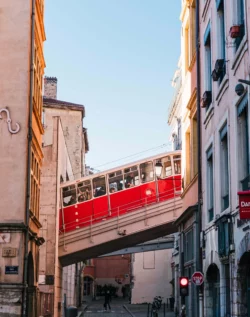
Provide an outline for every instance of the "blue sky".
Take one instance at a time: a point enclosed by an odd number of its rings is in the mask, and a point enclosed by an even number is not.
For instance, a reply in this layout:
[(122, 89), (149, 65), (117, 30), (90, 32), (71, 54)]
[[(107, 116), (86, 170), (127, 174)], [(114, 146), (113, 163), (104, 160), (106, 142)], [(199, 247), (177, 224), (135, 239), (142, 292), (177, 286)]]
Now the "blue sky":
[[(45, 44), (45, 54), (46, 64), (45, 75), (58, 77), (58, 99), (84, 104), (86, 111), (84, 125), (88, 130), (90, 150), (86, 157), (87, 164), (98, 169), (105, 169), (132, 161), (139, 158), (153, 155), (168, 149), (169, 147), (158, 147), (169, 142), (169, 136), (170, 130), (167, 124), (167, 111), (173, 92), (171, 81), (176, 68), (180, 52), (180, 17), (181, 1), (159, 0), (46, 0), (45, 23), (47, 40)], [(131, 157), (119, 161), (112, 162), (127, 156)], [(131, 155), (140, 152), (144, 153), (133, 157)], [(106, 165), (102, 165), (109, 162), (113, 163)]]

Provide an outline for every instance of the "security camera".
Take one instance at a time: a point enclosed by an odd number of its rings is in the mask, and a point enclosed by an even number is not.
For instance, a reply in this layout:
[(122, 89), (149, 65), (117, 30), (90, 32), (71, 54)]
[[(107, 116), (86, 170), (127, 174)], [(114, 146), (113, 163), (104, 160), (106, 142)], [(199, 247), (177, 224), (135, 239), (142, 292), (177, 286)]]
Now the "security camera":
[(241, 96), (244, 92), (245, 88), (244, 88), (243, 84), (240, 83), (236, 85), (235, 90), (236, 94), (239, 96)]

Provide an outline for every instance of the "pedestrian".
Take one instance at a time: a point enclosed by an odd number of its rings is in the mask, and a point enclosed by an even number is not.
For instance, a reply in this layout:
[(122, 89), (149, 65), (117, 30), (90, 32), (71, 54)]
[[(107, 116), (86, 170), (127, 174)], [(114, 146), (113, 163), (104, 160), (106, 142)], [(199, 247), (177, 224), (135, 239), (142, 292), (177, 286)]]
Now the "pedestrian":
[(109, 308), (110, 311), (111, 309), (110, 303), (111, 301), (111, 295), (109, 290), (107, 290), (106, 294), (105, 292), (105, 296), (104, 307), (107, 312), (107, 308)]

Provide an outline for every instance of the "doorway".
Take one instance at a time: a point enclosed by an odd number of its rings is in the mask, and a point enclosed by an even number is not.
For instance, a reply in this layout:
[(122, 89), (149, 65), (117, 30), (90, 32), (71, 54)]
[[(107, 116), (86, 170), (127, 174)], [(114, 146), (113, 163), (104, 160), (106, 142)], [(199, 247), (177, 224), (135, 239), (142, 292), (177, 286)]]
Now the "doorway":
[(240, 260), (238, 272), (239, 282), (240, 297), (239, 310), (240, 316), (243, 316), (250, 317), (250, 252), (245, 252), (242, 256)]
[(84, 279), (84, 296), (92, 296), (93, 294), (93, 278), (89, 276), (85, 276)]
[(216, 264), (212, 264), (208, 267), (207, 274), (207, 278), (209, 290), (208, 291), (208, 295), (210, 304), (208, 312), (208, 316), (211, 317), (221, 317), (220, 308), (220, 273), (218, 268)]

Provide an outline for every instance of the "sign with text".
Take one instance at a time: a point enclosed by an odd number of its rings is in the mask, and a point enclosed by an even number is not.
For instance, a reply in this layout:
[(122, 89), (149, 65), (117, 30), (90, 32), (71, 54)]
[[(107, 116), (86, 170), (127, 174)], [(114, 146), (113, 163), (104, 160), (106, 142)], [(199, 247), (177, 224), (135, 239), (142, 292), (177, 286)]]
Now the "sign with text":
[(239, 207), (240, 219), (250, 219), (250, 191), (240, 191), (242, 192), (238, 192), (239, 198)]
[(18, 272), (19, 266), (5, 266), (5, 274), (13, 275), (14, 274), (18, 274)]
[(202, 273), (200, 272), (194, 272), (191, 279), (194, 284), (198, 286), (202, 285), (202, 284), (204, 281), (204, 277)]

